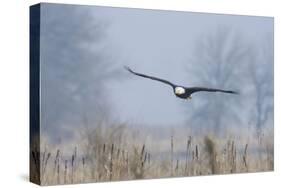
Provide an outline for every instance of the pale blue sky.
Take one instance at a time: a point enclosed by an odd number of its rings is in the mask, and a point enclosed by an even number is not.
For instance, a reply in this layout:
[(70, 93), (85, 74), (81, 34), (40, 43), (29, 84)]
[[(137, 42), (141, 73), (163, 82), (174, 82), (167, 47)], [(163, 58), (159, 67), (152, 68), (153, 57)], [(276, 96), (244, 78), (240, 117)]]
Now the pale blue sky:
[[(41, 23), (42, 34), (41, 53), (43, 66), (47, 65), (48, 69), (42, 70), (42, 77), (43, 81), (42, 87), (44, 91), (42, 101), (50, 106), (43, 108), (43, 127), (56, 133), (59, 126), (65, 127), (64, 122), (73, 122), (73, 127), (80, 123), (74, 117), (81, 111), (79, 106), (79, 112), (75, 112), (68, 108), (61, 108), (60, 100), (67, 98), (55, 92), (62, 88), (54, 87), (49, 80), (64, 74), (64, 70), (56, 67), (58, 61), (67, 67), (74, 63), (79, 63), (79, 60), (70, 57), (82, 57), (84, 61), (92, 61), (93, 57), (88, 53), (69, 49), (64, 51), (66, 43), (61, 42), (58, 47), (54, 41), (72, 41), (72, 30), (82, 30), (96, 21), (104, 26), (105, 35), (99, 42), (98, 47), (95, 42), (88, 44), (87, 51), (99, 49), (101, 54), (105, 56), (103, 60), (105, 66), (113, 65), (123, 75), (123, 79), (113, 79), (105, 82), (108, 101), (112, 109), (113, 116), (121, 121), (142, 123), (152, 126), (177, 125), (184, 124), (186, 119), (184, 115), (182, 106), (191, 103), (196, 103), (196, 98), (191, 101), (184, 101), (175, 97), (170, 87), (164, 84), (131, 75), (124, 70), (122, 66), (127, 65), (136, 71), (166, 79), (177, 84), (188, 86), (201, 85), (197, 79), (187, 74), (186, 68), (198, 41), (203, 37), (212, 35), (218, 27), (226, 27), (246, 41), (246, 43), (258, 48), (262, 47), (264, 38), (268, 34), (273, 36), (273, 17), (239, 16), (184, 12), (151, 10), (86, 6), (75, 6), (48, 4), (43, 4)], [(95, 74), (90, 75), (74, 68), (73, 75), (79, 74), (88, 79), (95, 78)], [(89, 103), (83, 106), (83, 111), (91, 111), (91, 106), (96, 105)], [(60, 121), (53, 121), (53, 116), (49, 115), (51, 111), (55, 111), (54, 115), (57, 115)], [(87, 32), (95, 36), (95, 31), (88, 28)], [(93, 20), (82, 15), (86, 13), (92, 15)], [(70, 112), (63, 116), (59, 114), (62, 110)], [(79, 38), (75, 38), (76, 44), (70, 44), (79, 46)], [(56, 49), (59, 55), (53, 53), (51, 49)], [(242, 90), (245, 88), (223, 88), (230, 89)], [(68, 18), (75, 13), (76, 17)], [(246, 111), (243, 119), (247, 119)], [(85, 36), (81, 33), (81, 40)], [(245, 84), (240, 87), (249, 87)], [(61, 61), (64, 57), (67, 61)], [(52, 62), (52, 67), (48, 65)], [(93, 94), (89, 91), (88, 95)], [(93, 79), (93, 88), (95, 83)]]
[[(185, 66), (189, 63), (189, 59), (198, 39), (215, 31), (219, 27), (229, 27), (236, 33), (244, 38), (252, 45), (261, 45), (264, 36), (268, 33), (273, 34), (273, 19), (267, 17), (245, 16), (238, 16), (215, 14), (195, 13), (171, 11), (165, 11), (134, 9), (104, 8), (100, 7), (92, 10), (95, 17), (109, 23), (109, 27), (107, 31), (107, 37), (104, 41), (111, 47), (113, 55), (117, 57), (116, 62), (122, 67), (124, 64), (129, 66), (136, 71), (164, 78), (176, 83), (188, 86), (192, 86), (194, 79), (186, 74)], [(132, 76), (128, 74), (128, 80), (120, 82), (108, 83), (112, 96), (112, 100), (119, 117), (124, 120), (131, 119), (151, 124), (159, 124), (157, 125), (183, 123), (185, 119), (178, 104), (187, 102), (182, 101), (174, 97), (171, 88), (165, 85), (137, 77)]]

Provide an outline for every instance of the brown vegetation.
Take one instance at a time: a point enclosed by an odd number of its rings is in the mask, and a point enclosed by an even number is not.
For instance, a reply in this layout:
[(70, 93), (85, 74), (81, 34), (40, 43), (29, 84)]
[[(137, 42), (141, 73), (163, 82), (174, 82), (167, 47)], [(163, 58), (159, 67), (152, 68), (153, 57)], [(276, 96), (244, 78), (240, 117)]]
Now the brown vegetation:
[[(170, 143), (160, 148), (167, 152), (156, 151), (150, 142), (133, 141), (132, 138), (127, 137), (125, 133), (128, 129), (120, 125), (106, 129), (101, 126), (91, 131), (87, 131), (88, 137), (83, 136), (84, 140), (78, 146), (74, 146), (72, 154), (64, 154), (62, 149), (58, 149), (51, 151), (46, 150), (39, 155), (38, 151), (32, 152), (36, 164), (41, 173), (41, 185), (63, 184), (92, 182), (109, 181), (126, 180), (183, 176), (191, 176), (215, 174), (240, 173), (245, 172), (268, 171), (273, 170), (273, 144), (271, 139), (264, 138), (262, 144), (257, 140), (253, 140), (243, 143), (239, 140), (229, 139), (222, 140), (209, 135), (198, 138), (188, 136), (185, 138), (180, 138), (175, 134), (169, 138)], [(41, 162), (38, 161), (40, 157)]]

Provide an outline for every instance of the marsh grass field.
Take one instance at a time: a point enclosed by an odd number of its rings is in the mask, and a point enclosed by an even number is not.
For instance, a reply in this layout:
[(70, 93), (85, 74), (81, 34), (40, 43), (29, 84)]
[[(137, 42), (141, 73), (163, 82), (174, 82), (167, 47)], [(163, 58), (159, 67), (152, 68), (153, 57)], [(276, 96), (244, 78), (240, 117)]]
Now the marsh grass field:
[(144, 132), (135, 128), (130, 128), (125, 124), (107, 127), (101, 125), (91, 130), (85, 131), (79, 134), (79, 142), (70, 144), (49, 145), (46, 141), (41, 143), (41, 154), (36, 148), (31, 153), (34, 164), (36, 173), (31, 173), (37, 177), (32, 178), (40, 178), (41, 185), (70, 184), (74, 183), (97, 182), (144, 179), (175, 177), (220, 174), (240, 173), (270, 171), (274, 170), (273, 133), (263, 134), (259, 137), (252, 133), (242, 137), (228, 134), (225, 138), (217, 138), (211, 135), (199, 135), (195, 136), (189, 135), (182, 130), (174, 130), (172, 135), (166, 134), (167, 137), (159, 138), (155, 132), (151, 131)]

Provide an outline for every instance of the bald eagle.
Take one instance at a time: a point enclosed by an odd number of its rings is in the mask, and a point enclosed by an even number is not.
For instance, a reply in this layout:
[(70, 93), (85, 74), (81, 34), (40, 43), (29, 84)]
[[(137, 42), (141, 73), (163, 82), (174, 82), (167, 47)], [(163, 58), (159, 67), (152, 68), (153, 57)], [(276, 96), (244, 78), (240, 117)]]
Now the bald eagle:
[(239, 93), (234, 91), (228, 90), (216, 89), (212, 88), (198, 87), (187, 87), (176, 85), (166, 80), (151, 76), (146, 75), (144, 74), (138, 73), (134, 71), (127, 66), (123, 67), (131, 73), (138, 76), (146, 78), (164, 83), (171, 86), (173, 88), (174, 94), (178, 97), (182, 99), (192, 99), (191, 95), (196, 92), (204, 91), (207, 92), (219, 92), (233, 94), (237, 94)]

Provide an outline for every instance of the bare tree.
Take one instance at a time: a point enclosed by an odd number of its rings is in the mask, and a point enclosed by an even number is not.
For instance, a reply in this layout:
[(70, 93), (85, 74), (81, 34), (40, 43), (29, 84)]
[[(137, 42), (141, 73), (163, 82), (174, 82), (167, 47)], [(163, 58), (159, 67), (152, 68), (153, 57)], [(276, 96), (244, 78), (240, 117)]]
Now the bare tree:
[[(193, 84), (210, 87), (235, 90), (239, 92), (243, 84), (243, 68), (249, 60), (250, 47), (242, 40), (241, 35), (239, 35), (230, 29), (225, 27), (220, 27), (197, 40), (195, 47), (190, 60), (187, 65), (187, 73)], [(224, 94), (216, 94), (202, 93), (196, 95), (196, 100), (186, 107), (185, 108), (188, 116), (187, 121), (189, 125), (191, 124), (201, 128), (208, 129), (218, 135), (228, 124), (238, 124), (240, 121), (240, 117), (238, 112), (241, 112), (241, 105), (243, 102), (239, 96), (232, 96)]]
[(263, 40), (263, 43), (256, 48), (256, 56), (251, 56), (251, 61), (249, 65), (250, 76), (252, 83), (252, 90), (254, 98), (254, 105), (252, 111), (252, 120), (256, 126), (257, 136), (260, 137), (263, 126), (265, 125), (269, 118), (269, 117), (273, 115), (273, 102), (274, 104), (273, 97), (274, 94), (273, 83), (273, 39), (271, 35), (267, 35)]
[[(99, 111), (109, 111), (107, 100), (105, 82), (114, 77), (114, 67), (110, 65), (110, 58), (106, 57), (104, 43), (105, 34), (107, 24), (103, 22), (96, 20), (90, 7), (77, 7), (69, 5), (61, 5), (43, 4), (41, 12), (42, 16), (41, 23), (41, 76), (42, 114), (42, 127), (45, 133), (49, 133), (55, 135), (60, 134), (60, 124), (66, 124), (69, 126), (73, 124), (79, 125), (81, 120), (87, 116), (87, 119), (92, 122), (99, 116)], [(62, 132), (67, 135), (67, 129)]]

